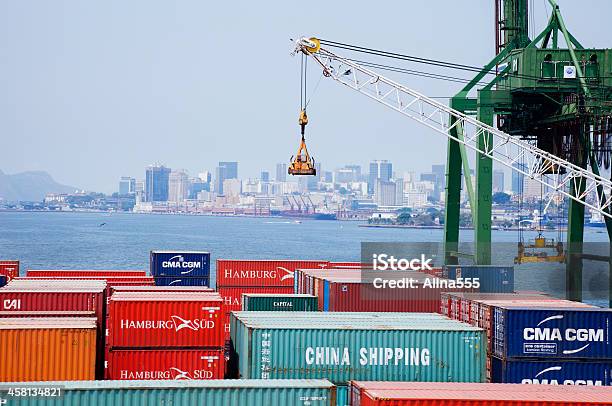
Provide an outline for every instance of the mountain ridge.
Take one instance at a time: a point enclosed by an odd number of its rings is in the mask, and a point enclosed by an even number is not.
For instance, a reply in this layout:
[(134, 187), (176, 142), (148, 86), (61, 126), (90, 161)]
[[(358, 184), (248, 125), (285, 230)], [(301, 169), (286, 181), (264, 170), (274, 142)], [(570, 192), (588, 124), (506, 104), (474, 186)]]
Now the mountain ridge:
[(46, 171), (26, 171), (14, 174), (7, 174), (0, 169), (0, 199), (7, 201), (42, 201), (47, 193), (73, 193), (77, 188), (70, 186), (61, 184), (54, 180), (52, 176)]

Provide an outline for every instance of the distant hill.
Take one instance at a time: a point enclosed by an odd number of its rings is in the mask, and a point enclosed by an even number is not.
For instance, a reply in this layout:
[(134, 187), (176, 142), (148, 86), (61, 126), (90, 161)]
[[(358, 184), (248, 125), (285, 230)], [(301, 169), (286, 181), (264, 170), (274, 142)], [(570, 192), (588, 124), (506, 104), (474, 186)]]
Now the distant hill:
[(31, 171), (14, 174), (6, 174), (0, 170), (0, 199), (7, 201), (42, 201), (47, 193), (71, 193), (75, 191), (75, 187), (68, 186), (57, 183), (47, 172), (41, 171)]

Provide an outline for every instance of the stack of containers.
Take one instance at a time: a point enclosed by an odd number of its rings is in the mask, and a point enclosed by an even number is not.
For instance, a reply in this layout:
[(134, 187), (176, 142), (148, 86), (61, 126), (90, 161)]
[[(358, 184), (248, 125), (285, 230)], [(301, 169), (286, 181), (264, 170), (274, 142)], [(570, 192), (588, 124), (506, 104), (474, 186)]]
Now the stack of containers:
[(506, 383), (560, 384), (567, 385), (611, 385), (612, 357), (611, 331), (612, 327), (612, 310), (568, 303), (551, 305), (541, 302), (496, 305), (494, 310), (493, 353), (491, 360), (491, 377), (493, 382)]
[(449, 405), (466, 406), (514, 405), (541, 406), (608, 405), (612, 404), (612, 388), (600, 387), (552, 386), (544, 388), (540, 386), (459, 383), (429, 383), (352, 381), (350, 387), (351, 405), (358, 406), (426, 406)]
[(96, 357), (96, 376), (100, 378), (103, 376), (104, 321), (105, 315), (104, 298), (106, 287), (106, 282), (98, 280), (84, 280), (69, 279), (65, 280), (45, 279), (35, 279), (15, 278), (7, 285), (0, 289), (0, 317), (55, 317), (59, 316), (70, 317), (81, 317), (93, 314), (95, 318), (97, 344), (94, 353)]
[(201, 251), (163, 251), (157, 250), (150, 253), (150, 273), (155, 279), (155, 284), (161, 286), (210, 286), (210, 253)]
[(96, 378), (96, 318), (69, 317), (57, 318), (53, 317), (35, 318), (19, 317), (21, 318), (0, 318), (0, 353), (2, 358), (0, 364), (0, 382), (50, 381), (55, 380), (92, 380)]
[[(301, 269), (296, 273), (295, 288), (298, 293), (312, 294), (318, 297), (319, 311), (371, 311), (394, 312), (438, 312), (440, 304), (440, 295), (444, 292), (458, 292), (473, 291), (473, 289), (445, 287), (442, 280), (420, 272), (403, 272), (402, 277), (413, 280), (413, 287), (397, 288), (378, 288), (372, 282), (373, 278), (381, 274), (376, 273), (371, 277), (366, 274), (372, 271), (355, 269), (345, 270), (311, 270)], [(431, 285), (435, 281), (439, 281), (440, 285)]]
[(205, 291), (201, 292), (146, 292), (116, 291), (110, 298), (108, 327), (108, 378), (122, 380), (177, 379), (221, 379), (225, 372), (222, 299), (216, 292)]
[(225, 307), (225, 328), (226, 340), (229, 340), (230, 331), (229, 322), (230, 312), (241, 310), (241, 294), (248, 293), (290, 294), (294, 293), (294, 274), (297, 269), (304, 268), (326, 268), (330, 265), (328, 261), (277, 260), (236, 260), (218, 259), (216, 263), (216, 286), (218, 291), (224, 299)]
[(0, 260), (0, 287), (6, 285), (10, 280), (19, 276), (19, 261), (15, 260)]
[(108, 340), (110, 324), (109, 321), (109, 313), (108, 309), (110, 304), (110, 298), (117, 292), (166, 292), (164, 293), (173, 292), (190, 292), (195, 294), (200, 293), (205, 293), (214, 292), (213, 288), (196, 286), (158, 286), (154, 285), (150, 286), (142, 286), (128, 285), (124, 286), (109, 286), (106, 299), (106, 306), (107, 310), (106, 315), (106, 332), (105, 334), (106, 338), (104, 349), (104, 379), (109, 379), (109, 371), (108, 367), (109, 361), (109, 345)]
[(483, 347), (485, 338), (483, 330), (433, 313), (352, 313), (334, 312), (330, 313), (310, 312), (233, 312), (231, 318), (231, 338), (237, 360), (239, 378), (253, 379), (328, 379), (338, 386), (346, 386), (351, 379), (433, 382), (483, 382), (485, 377), (485, 354)]
[[(556, 351), (567, 338), (566, 334), (570, 334), (569, 338), (574, 342), (589, 346), (593, 344), (589, 339), (589, 334), (601, 340), (597, 334), (608, 335), (609, 310), (601, 309), (585, 304), (562, 299), (557, 299), (538, 292), (517, 292), (512, 294), (463, 294), (451, 293), (444, 295), (441, 300), (441, 309), (447, 308), (450, 317), (485, 329), (487, 336), (487, 381), (498, 383), (518, 383), (604, 385), (611, 385), (612, 358), (607, 358), (603, 355), (594, 358), (580, 354), (585, 350), (568, 349)], [(583, 324), (600, 324), (600, 328), (591, 331), (588, 327), (580, 328), (576, 318), (570, 323), (569, 332), (553, 324), (557, 321), (561, 322), (568, 319), (567, 311), (579, 312)], [(514, 324), (506, 326), (505, 314), (515, 315), (528, 319), (532, 325), (521, 328)], [(507, 355), (502, 344), (509, 342), (516, 344), (522, 343), (522, 352), (513, 346), (515, 352)], [(541, 313), (550, 314), (551, 320), (540, 319), (535, 320)], [(574, 329), (584, 336), (572, 336)], [(594, 316), (586, 317), (592, 312), (601, 316)], [(471, 314), (469, 320), (465, 320), (467, 313)], [(508, 335), (508, 328), (515, 332)]]

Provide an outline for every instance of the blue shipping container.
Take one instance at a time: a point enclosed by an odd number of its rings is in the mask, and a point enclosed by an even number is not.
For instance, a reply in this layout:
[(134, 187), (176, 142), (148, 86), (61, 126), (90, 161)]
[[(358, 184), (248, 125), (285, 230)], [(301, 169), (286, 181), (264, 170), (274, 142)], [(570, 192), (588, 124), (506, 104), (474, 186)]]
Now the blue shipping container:
[(152, 276), (157, 277), (163, 276), (168, 277), (203, 277), (208, 278), (210, 275), (210, 253), (197, 251), (151, 251), (150, 256), (150, 272)]
[(209, 286), (210, 279), (207, 277), (154, 277), (155, 285), (160, 286)]
[(612, 309), (588, 308), (572, 308), (550, 309), (524, 308), (510, 308), (496, 307), (494, 313), (493, 352), (495, 356), (506, 359), (513, 357), (595, 359), (599, 360), (612, 359), (612, 346), (610, 333), (612, 314)]
[(471, 265), (467, 266), (459, 265), (446, 265), (443, 270), (443, 277), (448, 279), (467, 278), (478, 278), (480, 285), (479, 291), (483, 293), (510, 293), (514, 292), (514, 266), (477, 266)]
[(491, 367), (492, 383), (538, 384), (555, 385), (585, 385), (608, 386), (612, 384), (612, 361), (588, 362), (582, 361), (552, 360), (548, 361), (511, 359), (506, 361), (492, 356)]

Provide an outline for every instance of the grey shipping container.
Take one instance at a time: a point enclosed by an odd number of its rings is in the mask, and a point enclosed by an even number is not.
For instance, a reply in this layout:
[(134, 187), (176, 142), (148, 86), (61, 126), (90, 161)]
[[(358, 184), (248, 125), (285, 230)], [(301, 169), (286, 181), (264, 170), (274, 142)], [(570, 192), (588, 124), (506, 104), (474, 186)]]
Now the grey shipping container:
[(351, 380), (439, 381), (446, 382), (485, 382), (485, 335), (483, 330), (439, 315), (412, 313), (341, 313), (243, 312), (233, 312), (231, 320), (231, 337), (241, 378), (284, 379), (327, 379), (342, 386)]
[[(62, 396), (31, 396), (19, 397), (14, 404), (25, 406), (93, 405), (100, 406), (117, 406), (168, 405), (176, 406), (213, 405), (298, 406), (336, 406), (336, 388), (327, 380), (217, 380), (201, 381), (129, 381), (29, 382), (28, 387), (60, 388), (52, 392)], [(23, 387), (22, 383), (1, 383), (0, 388)], [(8, 406), (14, 400), (8, 397)], [(2, 397), (6, 398), (4, 390)]]
[(480, 285), (478, 290), (483, 293), (510, 293), (514, 292), (514, 266), (501, 266), (483, 265), (479, 266), (473, 265), (466, 266), (462, 265), (447, 265), (443, 268), (442, 277), (450, 279), (467, 278), (471, 278), (472, 282), (477, 278)]
[(317, 311), (317, 297), (312, 295), (304, 294), (268, 294), (244, 293), (242, 296), (242, 310), (247, 311)]

